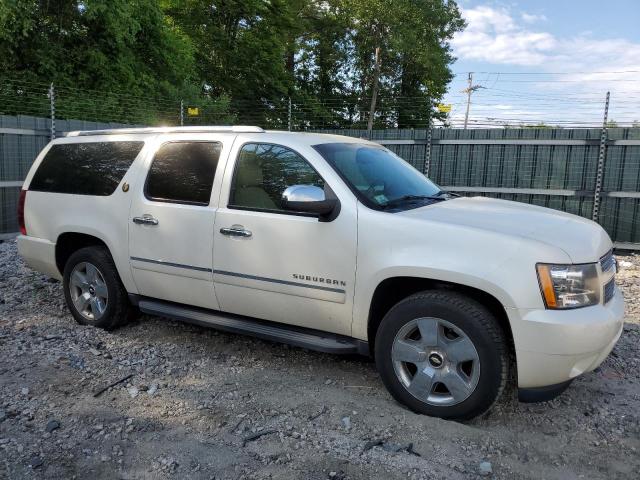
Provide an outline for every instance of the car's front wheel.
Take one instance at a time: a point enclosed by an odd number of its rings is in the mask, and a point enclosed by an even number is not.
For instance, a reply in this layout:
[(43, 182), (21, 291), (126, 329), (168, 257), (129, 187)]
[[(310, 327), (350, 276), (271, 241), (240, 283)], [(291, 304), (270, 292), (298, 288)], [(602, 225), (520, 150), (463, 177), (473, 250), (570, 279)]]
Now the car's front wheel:
[(419, 293), (406, 298), (394, 306), (383, 319), (376, 335), (375, 350), (376, 364), (386, 386), (394, 398), (416, 412), (443, 418), (466, 420), (479, 415), (489, 409), (498, 398), (505, 387), (508, 376), (508, 352), (505, 336), (495, 317), (480, 303), (457, 292), (441, 290), (434, 290)]
[(90, 325), (108, 330), (113, 329), (125, 323), (131, 317), (132, 309), (129, 302), (127, 293), (122, 284), (112, 258), (107, 249), (100, 246), (92, 246), (79, 249), (70, 256), (65, 266), (63, 278), (64, 292), (67, 305), (75, 319), (81, 324)]

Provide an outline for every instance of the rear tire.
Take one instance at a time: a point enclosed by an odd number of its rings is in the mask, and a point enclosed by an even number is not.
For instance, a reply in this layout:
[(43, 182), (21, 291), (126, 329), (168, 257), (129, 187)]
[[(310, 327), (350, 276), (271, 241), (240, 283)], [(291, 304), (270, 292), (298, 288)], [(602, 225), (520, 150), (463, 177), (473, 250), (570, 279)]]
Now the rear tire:
[(71, 255), (65, 265), (63, 279), (64, 290), (67, 306), (78, 323), (93, 326), (107, 330), (111, 330), (128, 322), (134, 312), (129, 302), (128, 295), (120, 279), (111, 255), (105, 247), (99, 246), (90, 246), (79, 249)]
[(397, 304), (385, 315), (376, 334), (375, 349), (376, 364), (385, 385), (394, 398), (415, 412), (447, 419), (468, 420), (484, 413), (497, 401), (504, 389), (508, 378), (508, 352), (506, 338), (496, 319), (482, 304), (457, 292), (434, 290), (411, 295)]

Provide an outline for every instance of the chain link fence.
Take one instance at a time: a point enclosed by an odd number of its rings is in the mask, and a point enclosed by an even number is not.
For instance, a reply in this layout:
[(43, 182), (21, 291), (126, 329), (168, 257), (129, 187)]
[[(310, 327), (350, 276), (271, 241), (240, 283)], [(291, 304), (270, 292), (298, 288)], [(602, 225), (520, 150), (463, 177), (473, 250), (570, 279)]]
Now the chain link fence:
[[(190, 98), (174, 98), (143, 96), (58, 86), (51, 84), (8, 80), (0, 78), (0, 115), (25, 115), (57, 119), (81, 119), (86, 121), (157, 126), (232, 124), (259, 125), (265, 128), (289, 130), (310, 130), (322, 128), (363, 128), (367, 126), (371, 99), (366, 97), (340, 97), (319, 99), (301, 95), (296, 95), (267, 99), (232, 99), (228, 97), (211, 98), (204, 94)], [(399, 97), (387, 98), (381, 95), (376, 102), (374, 128), (384, 128), (400, 124), (413, 128), (426, 128), (431, 120), (430, 115), (432, 109), (424, 97)], [(51, 128), (61, 130), (54, 123)]]
[(466, 195), (481, 195), (519, 201), (554, 208), (597, 220), (604, 226), (619, 247), (640, 249), (640, 128), (606, 128), (606, 123), (597, 128), (474, 128), (470, 129), (428, 128), (432, 125), (423, 108), (408, 108), (419, 99), (380, 99), (376, 112), (377, 121), (389, 126), (398, 125), (400, 115), (411, 115), (413, 128), (391, 128), (367, 130), (367, 99), (288, 100), (253, 102), (223, 98), (175, 99), (151, 98), (34, 84), (0, 81), (0, 237), (10, 235), (17, 230), (15, 214), (20, 186), (34, 158), (50, 139), (69, 131), (149, 125), (181, 125), (248, 124), (277, 129), (318, 131), (372, 139), (390, 148), (447, 189)]

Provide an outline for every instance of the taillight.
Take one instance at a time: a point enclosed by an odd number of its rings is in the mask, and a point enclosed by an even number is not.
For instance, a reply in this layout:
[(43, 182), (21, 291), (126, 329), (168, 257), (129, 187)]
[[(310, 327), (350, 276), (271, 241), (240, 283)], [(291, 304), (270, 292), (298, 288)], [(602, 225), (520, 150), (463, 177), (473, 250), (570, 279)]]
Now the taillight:
[(25, 221), (24, 211), (27, 191), (23, 189), (20, 193), (17, 212), (20, 231), (21, 235), (27, 235)]

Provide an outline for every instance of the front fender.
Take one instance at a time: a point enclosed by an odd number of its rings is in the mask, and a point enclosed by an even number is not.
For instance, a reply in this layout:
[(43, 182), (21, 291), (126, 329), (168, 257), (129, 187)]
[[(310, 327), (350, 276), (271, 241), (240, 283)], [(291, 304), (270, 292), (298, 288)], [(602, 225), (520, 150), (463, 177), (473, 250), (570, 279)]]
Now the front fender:
[(364, 340), (368, 339), (368, 327), (370, 308), (376, 290), (384, 281), (395, 278), (414, 278), (418, 280), (427, 280), (444, 282), (480, 290), (496, 298), (507, 309), (515, 303), (509, 292), (493, 281), (466, 273), (440, 269), (420, 267), (406, 265), (389, 267), (379, 271), (367, 282), (366, 291), (356, 291), (356, 300), (354, 306), (354, 319), (352, 331), (352, 335), (356, 338)]
[(374, 211), (363, 207), (359, 211), (357, 277), (354, 304), (352, 335), (360, 339), (367, 339), (370, 305), (377, 287), (385, 280), (397, 277), (411, 277), (451, 283), (477, 289), (497, 299), (505, 309), (522, 308), (544, 308), (535, 268), (536, 262), (569, 263), (570, 259), (566, 253), (557, 247), (532, 239), (471, 226), (465, 226)]

